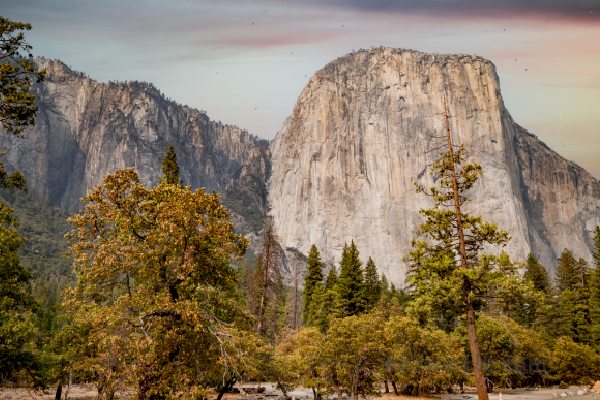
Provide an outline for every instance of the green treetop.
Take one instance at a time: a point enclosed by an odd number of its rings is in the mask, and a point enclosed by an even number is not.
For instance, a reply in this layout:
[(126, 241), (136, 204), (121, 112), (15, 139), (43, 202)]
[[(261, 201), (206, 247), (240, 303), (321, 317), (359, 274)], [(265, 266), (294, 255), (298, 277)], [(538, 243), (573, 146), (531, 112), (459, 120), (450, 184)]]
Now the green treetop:
[[(17, 252), (25, 240), (17, 233), (18, 221), (12, 215), (13, 209), (0, 204), (0, 376), (7, 382), (20, 382), (26, 377), (36, 386), (42, 386), (39, 357), (32, 352), (32, 343), (36, 333), (32, 321), (32, 311), (40, 309), (35, 300), (25, 289), (31, 277), (30, 273), (20, 262)], [(31, 24), (13, 22), (0, 16), (0, 124), (6, 133), (21, 137), (26, 127), (34, 124), (38, 108), (35, 104), (35, 95), (29, 92), (34, 80), (41, 82), (46, 71), (37, 72), (30, 53), (31, 47), (25, 40), (23, 31), (31, 30)], [(12, 192), (16, 189), (25, 190), (26, 181), (23, 175), (16, 171), (9, 175), (6, 171), (4, 162), (0, 162), (0, 188), (8, 189)]]
[(557, 285), (560, 291), (575, 289), (578, 284), (581, 280), (580, 271), (580, 266), (576, 259), (575, 259), (570, 251), (566, 247), (561, 255), (559, 264), (558, 264), (556, 277), (557, 281)]
[(365, 295), (367, 302), (369, 308), (372, 308), (379, 299), (380, 299), (381, 295), (380, 283), (378, 278), (377, 269), (370, 256), (365, 268), (365, 281), (364, 285), (365, 291)]
[(325, 291), (329, 291), (334, 290), (335, 286), (337, 283), (337, 276), (335, 267), (332, 267), (329, 272), (326, 279), (325, 286)]
[(600, 349), (600, 226), (595, 228), (594, 244), (594, 248), (592, 252), (594, 263), (594, 267), (591, 273), (590, 282), (590, 318), (591, 322), (590, 335), (592, 342), (597, 344), (598, 349)]
[(307, 263), (307, 270), (308, 272), (305, 278), (305, 282), (303, 294), (303, 314), (304, 320), (307, 326), (313, 326), (313, 321), (310, 320), (309, 315), (313, 314), (311, 309), (313, 296), (316, 286), (319, 286), (322, 290), (323, 278), (322, 269), (323, 265), (320, 259), (320, 254), (316, 246), (313, 244), (309, 252)]
[(164, 159), (162, 163), (162, 171), (164, 176), (160, 181), (164, 181), (165, 183), (172, 184), (182, 185), (183, 184), (179, 177), (179, 168), (177, 162), (177, 157), (174, 150), (174, 146), (169, 146)]
[(38, 108), (35, 104), (35, 95), (29, 92), (34, 81), (39, 82), (43, 81), (45, 74), (45, 70), (38, 72), (32, 60), (31, 47), (25, 40), (23, 31), (32, 30), (31, 24), (14, 22), (0, 16), (0, 66), (0, 122), (7, 133), (20, 136), (27, 126), (34, 124)]
[(593, 261), (595, 268), (596, 268), (600, 267), (600, 226), (597, 226), (594, 232), (595, 233), (594, 238), (594, 247), (592, 251)]
[(345, 243), (340, 264), (341, 269), (337, 285), (337, 290), (340, 303), (341, 316), (349, 316), (357, 314), (365, 310), (366, 302), (364, 296), (364, 288), (362, 263), (359, 258), (359, 252), (352, 240), (350, 247)]
[(527, 267), (524, 277), (527, 281), (531, 282), (536, 290), (542, 292), (547, 293), (550, 285), (550, 282), (548, 274), (545, 268), (539, 264), (537, 260), (533, 254), (529, 252), (528, 258), (526, 263)]
[(390, 298), (390, 287), (389, 282), (387, 278), (383, 272), (381, 276), (379, 283), (380, 287), (380, 295), (388, 299)]
[[(449, 119), (444, 97), (447, 135), (434, 137), (443, 139), (448, 143), (437, 147), (446, 149), (434, 163), (430, 173), (435, 185), (427, 189), (415, 182), (416, 191), (430, 197), (433, 201), (433, 208), (421, 209), (420, 214), (425, 219), (412, 242), (412, 250), (404, 259), (409, 265), (409, 275), (407, 279), (415, 300), (411, 302), (412, 312), (425, 313), (453, 308), (461, 310), (465, 315), (477, 391), (479, 400), (488, 400), (487, 390), (476, 327), (476, 312), (491, 297), (507, 298), (521, 289), (520, 278), (515, 264), (511, 262), (506, 254), (497, 255), (483, 253), (484, 248), (491, 246), (505, 246), (510, 239), (508, 232), (498, 229), (497, 225), (482, 221), (482, 216), (476, 216), (476, 208), (468, 206), (471, 200), (465, 196), (474, 186), (483, 171), (480, 165), (475, 164), (459, 165), (465, 161), (466, 149), (452, 144)], [(470, 208), (466, 214), (464, 208)]]

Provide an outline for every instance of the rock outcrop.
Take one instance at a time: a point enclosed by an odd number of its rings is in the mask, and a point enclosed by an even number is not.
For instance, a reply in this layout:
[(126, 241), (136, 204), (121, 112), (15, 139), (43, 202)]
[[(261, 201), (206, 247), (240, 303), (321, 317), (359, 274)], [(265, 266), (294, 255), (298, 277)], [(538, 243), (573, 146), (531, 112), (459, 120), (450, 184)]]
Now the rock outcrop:
[(4, 159), (9, 170), (18, 169), (28, 180), (28, 188), (39, 195), (48, 198), (72, 212), (82, 208), (80, 200), (89, 189), (101, 183), (106, 174), (121, 168), (136, 167), (144, 184), (155, 185), (161, 175), (162, 160), (169, 145), (173, 145), (176, 151), (181, 177), (185, 185), (191, 185), (193, 189), (204, 187), (209, 191), (215, 190), (223, 196), (222, 200), (234, 214), (237, 229), (253, 238), (262, 228), (266, 211), (266, 180), (271, 167), (267, 141), (258, 138), (239, 128), (213, 121), (203, 112), (180, 105), (167, 99), (151, 84), (136, 82), (102, 84), (73, 71), (60, 61), (37, 58), (37, 67), (48, 71), (44, 82), (33, 87), (39, 109), (36, 125), (26, 130), (24, 139), (0, 134), (0, 149), (8, 151)]
[(445, 119), (437, 114), (443, 112), (443, 96), (447, 98), (451, 120), (450, 127), (454, 143), (465, 145), (469, 153), (468, 160), (481, 164), (486, 173), (469, 194), (473, 200), (469, 209), (510, 232), (512, 239), (506, 250), (513, 258), (523, 260), (531, 250), (552, 273), (556, 270), (557, 258), (566, 246), (578, 257), (591, 260), (592, 231), (600, 222), (600, 186), (586, 171), (560, 156), (513, 121), (503, 103), (496, 67), (487, 59), (469, 55), (433, 55), (410, 50), (373, 48), (343, 56), (328, 64), (312, 77), (300, 95), (293, 111), (270, 146), (272, 167), (268, 197), (283, 249), (296, 249), (306, 255), (312, 243), (318, 247), (324, 260), (330, 264), (339, 262), (344, 243), (354, 239), (365, 261), (370, 255), (378, 267), (393, 283), (402, 284), (407, 268), (401, 260), (409, 251), (413, 233), (422, 221), (418, 209), (431, 207), (428, 197), (414, 192), (413, 183), (433, 185), (428, 169), (440, 152), (431, 150), (444, 143), (432, 137), (445, 131)]

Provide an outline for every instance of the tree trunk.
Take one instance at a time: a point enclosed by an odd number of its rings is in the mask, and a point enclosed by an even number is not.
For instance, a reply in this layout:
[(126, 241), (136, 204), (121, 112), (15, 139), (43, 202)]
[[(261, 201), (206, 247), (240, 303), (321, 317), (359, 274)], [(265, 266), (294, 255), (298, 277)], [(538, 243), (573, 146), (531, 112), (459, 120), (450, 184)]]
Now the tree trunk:
[(389, 393), (389, 389), (388, 382), (387, 380), (384, 380), (385, 392), (385, 393)]
[(298, 302), (297, 298), (298, 290), (298, 283), (297, 264), (295, 267), (295, 274), (294, 272), (295, 278), (294, 295), (294, 299), (293, 320), (293, 330), (297, 330), (297, 306)]
[(478, 396), (478, 400), (488, 400), (488, 396), (487, 385), (485, 379), (481, 357), (480, 350), (476, 328), (475, 313), (472, 302), (469, 301), (467, 307), (467, 317), (468, 333), (472, 358), (473, 363)]
[(290, 398), (285, 388), (281, 383), (279, 379), (276, 377), (275, 379), (278, 385), (278, 386), (286, 398), (288, 399)]
[(55, 400), (60, 400), (62, 395), (62, 385), (59, 384), (57, 387), (56, 393), (55, 396)]
[(395, 380), (392, 379), (391, 381), (395, 396), (399, 396), (399, 394)]
[(273, 217), (269, 217), (267, 220), (267, 225), (265, 233), (265, 241), (262, 246), (261, 255), (263, 262), (262, 290), (257, 325), (257, 333), (262, 336), (264, 325), (264, 319), (268, 298), (267, 288), (274, 286), (270, 276), (269, 276), (271, 272), (280, 273), (279, 268), (278, 237), (275, 231)]
[(314, 387), (312, 387), (313, 397), (314, 400), (318, 400), (317, 395), (317, 393)]
[(224, 386), (219, 393), (219, 394), (216, 400), (221, 400), (224, 394), (228, 392), (233, 386), (237, 380), (237, 378), (235, 377), (230, 377)]
[[(465, 279), (463, 286), (463, 294), (466, 305), (466, 309), (469, 339), (474, 368), (476, 384), (478, 395), (478, 400), (489, 400), (481, 359), (480, 351), (475, 322), (475, 314), (471, 297), (470, 299), (471, 289), (470, 283)], [(466, 249), (459, 198), (457, 181), (454, 163), (454, 156), (449, 126), (448, 112), (445, 95), (444, 102), (449, 150), (451, 158), (452, 166), (451, 172), (452, 176), (457, 229), (459, 240), (459, 249), (461, 268), (468, 269), (466, 253)]]
[(266, 306), (266, 299), (268, 283), (268, 263), (263, 263), (263, 277), (261, 299), (258, 318), (257, 323), (257, 334), (262, 335), (264, 320), (264, 314)]

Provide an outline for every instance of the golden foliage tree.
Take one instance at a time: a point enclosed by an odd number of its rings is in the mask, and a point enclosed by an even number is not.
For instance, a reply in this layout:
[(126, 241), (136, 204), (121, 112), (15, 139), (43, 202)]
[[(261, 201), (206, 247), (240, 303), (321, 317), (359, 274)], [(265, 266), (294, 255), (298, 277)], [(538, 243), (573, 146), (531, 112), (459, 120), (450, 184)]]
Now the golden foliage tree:
[(85, 209), (68, 219), (74, 226), (69, 254), (73, 257), (77, 285), (65, 292), (63, 305), (78, 328), (89, 335), (82, 351), (89, 355), (80, 360), (79, 365), (97, 377), (100, 396), (108, 399), (120, 385), (136, 388), (138, 400), (171, 398), (194, 399), (205, 395), (205, 388), (231, 370), (240, 375), (246, 350), (257, 343), (252, 335), (239, 329), (246, 316), (234, 302), (235, 270), (229, 265), (232, 258), (242, 258), (248, 243), (243, 236), (234, 234), (228, 211), (219, 204), (219, 196), (164, 181), (152, 189), (141, 184), (137, 172), (126, 168), (106, 177), (102, 185), (91, 189), (84, 199)]

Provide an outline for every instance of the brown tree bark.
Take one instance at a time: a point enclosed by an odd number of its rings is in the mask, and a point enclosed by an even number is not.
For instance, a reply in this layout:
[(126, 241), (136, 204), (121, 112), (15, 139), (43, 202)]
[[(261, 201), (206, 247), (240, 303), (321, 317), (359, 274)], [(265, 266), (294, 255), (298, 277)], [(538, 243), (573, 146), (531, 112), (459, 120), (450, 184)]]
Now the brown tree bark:
[(269, 296), (268, 289), (273, 287), (274, 283), (272, 275), (274, 273), (280, 273), (279, 269), (280, 265), (279, 254), (278, 237), (276, 233), (273, 218), (269, 217), (267, 220), (267, 225), (265, 233), (265, 240), (262, 246), (261, 253), (263, 264), (262, 290), (257, 323), (257, 333), (262, 336), (263, 332), (265, 313)]
[(55, 400), (60, 400), (62, 395), (62, 385), (59, 384), (57, 387), (56, 393), (55, 396)]
[[(478, 340), (475, 322), (475, 313), (472, 301), (470, 297), (471, 289), (470, 283), (465, 279), (463, 283), (463, 295), (466, 306), (467, 322), (469, 339), (478, 396), (478, 400), (489, 400), (481, 359), (480, 348)], [(451, 172), (452, 176), (457, 227), (459, 239), (459, 251), (461, 267), (466, 269), (468, 267), (466, 255), (466, 249), (459, 198), (457, 181), (454, 163), (454, 156), (450, 132), (446, 98), (444, 95), (444, 102), (448, 141), (450, 156), (451, 156), (452, 168)]]
[(398, 391), (397, 386), (395, 380), (392, 379), (391, 381), (393, 389), (395, 395), (398, 396), (400, 395)]

